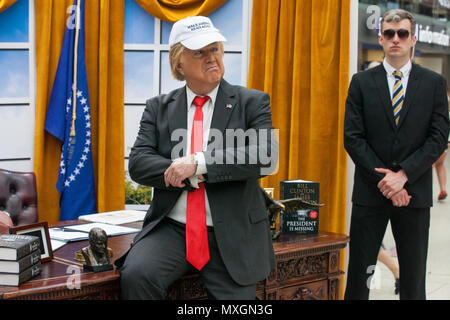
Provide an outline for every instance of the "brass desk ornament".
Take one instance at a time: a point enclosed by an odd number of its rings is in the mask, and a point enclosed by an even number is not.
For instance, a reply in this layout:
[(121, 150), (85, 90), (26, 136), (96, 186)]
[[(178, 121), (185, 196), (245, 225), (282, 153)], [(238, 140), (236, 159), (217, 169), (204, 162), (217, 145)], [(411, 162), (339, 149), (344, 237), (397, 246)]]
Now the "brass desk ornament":
[[(271, 225), (275, 225), (278, 214), (291, 213), (301, 209), (318, 209), (324, 205), (298, 198), (293, 198), (282, 200), (276, 200), (265, 190), (261, 186), (261, 191), (263, 195), (265, 201), (267, 214)], [(271, 229), (272, 235), (272, 239), (275, 240), (278, 238), (282, 231)]]

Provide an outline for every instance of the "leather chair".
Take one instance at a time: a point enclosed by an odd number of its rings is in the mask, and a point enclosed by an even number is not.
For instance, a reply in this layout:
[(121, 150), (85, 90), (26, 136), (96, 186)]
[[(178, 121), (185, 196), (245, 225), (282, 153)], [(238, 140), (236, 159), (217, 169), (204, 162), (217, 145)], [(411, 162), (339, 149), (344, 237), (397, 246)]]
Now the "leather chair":
[(38, 222), (36, 178), (34, 172), (17, 172), (1, 169), (0, 170), (0, 211), (6, 211), (9, 213), (14, 226), (26, 225)]

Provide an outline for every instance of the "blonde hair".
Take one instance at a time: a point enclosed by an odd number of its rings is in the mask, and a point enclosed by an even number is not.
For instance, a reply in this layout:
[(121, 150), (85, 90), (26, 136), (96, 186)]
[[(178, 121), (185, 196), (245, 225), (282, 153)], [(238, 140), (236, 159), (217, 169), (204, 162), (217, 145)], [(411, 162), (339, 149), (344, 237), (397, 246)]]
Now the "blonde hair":
[(185, 48), (181, 43), (181, 42), (174, 44), (170, 49), (169, 53), (169, 57), (171, 72), (172, 76), (176, 79), (180, 81), (181, 81), (185, 80), (184, 76), (179, 72), (177, 68), (180, 62), (181, 56)]
[[(185, 79), (184, 75), (183, 75), (179, 72), (178, 68), (181, 58), (181, 56), (184, 51), (185, 47), (179, 42), (174, 45), (170, 48), (169, 55), (170, 67), (172, 76), (177, 80), (182, 81), (186, 80)], [(219, 44), (219, 49), (222, 55), (224, 54), (224, 48), (222, 42), (218, 42)]]

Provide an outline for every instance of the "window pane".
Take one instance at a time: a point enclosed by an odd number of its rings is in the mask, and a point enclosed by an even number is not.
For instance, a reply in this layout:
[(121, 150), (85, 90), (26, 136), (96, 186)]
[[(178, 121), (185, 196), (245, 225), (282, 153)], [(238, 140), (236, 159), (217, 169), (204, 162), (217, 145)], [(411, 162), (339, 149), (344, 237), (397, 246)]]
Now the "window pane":
[[(12, 106), (0, 106), (0, 138), (0, 159), (31, 158), (32, 154), (34, 137), (34, 117), (30, 115), (32, 108), (26, 105), (14, 105)], [(8, 137), (14, 137), (12, 138), (6, 138)]]
[(213, 23), (215, 27), (219, 29), (222, 34), (224, 35), (227, 40), (224, 44), (227, 45), (242, 45), (242, 9), (243, 7), (242, 0), (229, 0), (223, 5), (218, 9), (210, 14), (209, 16)]
[(2, 169), (7, 169), (5, 170), (24, 172), (29, 172), (34, 170), (32, 161), (27, 159), (23, 160), (22, 159), (20, 160), (16, 160), (6, 161), (4, 160), (0, 161), (0, 165)]
[[(224, 44), (228, 45), (242, 45), (242, 9), (243, 7), (242, 0), (228, 0), (225, 4), (209, 15), (215, 27), (218, 28), (227, 40)], [(168, 44), (170, 33), (173, 23), (162, 21), (161, 28), (161, 44)]]
[(167, 93), (173, 90), (181, 87), (185, 85), (185, 81), (179, 81), (173, 78), (171, 74), (170, 67), (169, 56), (168, 52), (161, 52), (161, 86), (160, 93)]
[(161, 43), (163, 44), (167, 44), (169, 43), (169, 39), (171, 28), (172, 30), (173, 23), (165, 21), (161, 21)]
[(28, 22), (29, 18), (28, 15), (29, 7), (28, 0), (19, 0), (14, 4), (6, 10), (0, 13), (0, 42), (28, 42)]
[(154, 44), (154, 17), (149, 14), (134, 0), (125, 0), (125, 18), (124, 41), (127, 44), (131, 43), (138, 44)]
[(242, 79), (241, 80), (242, 60), (242, 54), (238, 53), (225, 53), (223, 60), (225, 69), (225, 73), (224, 76), (225, 80), (234, 85), (246, 85), (241, 83)]
[(25, 98), (29, 97), (29, 62), (28, 57), (29, 55), (27, 50), (0, 50), (0, 74), (2, 78), (2, 85), (0, 85), (0, 98)]
[(124, 79), (125, 83), (125, 102), (128, 99), (143, 99), (144, 101), (153, 95), (153, 87), (154, 53), (152, 52), (126, 51), (124, 57), (124, 69), (125, 75)]
[(124, 139), (125, 147), (125, 157), (128, 157), (132, 147), (134, 145), (138, 132), (140, 126), (140, 122), (145, 106), (130, 105), (126, 105), (124, 109), (124, 121), (125, 141)]

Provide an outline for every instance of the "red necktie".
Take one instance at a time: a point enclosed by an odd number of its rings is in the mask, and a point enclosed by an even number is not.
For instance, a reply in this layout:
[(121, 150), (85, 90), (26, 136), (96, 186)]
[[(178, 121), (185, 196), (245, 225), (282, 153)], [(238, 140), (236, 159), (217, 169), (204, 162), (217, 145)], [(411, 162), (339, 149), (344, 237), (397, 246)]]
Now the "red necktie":
[[(199, 188), (192, 191), (188, 191), (187, 200), (186, 225), (186, 260), (193, 265), (196, 269), (201, 270), (203, 267), (210, 259), (207, 233), (205, 201), (205, 194), (204, 183), (199, 183)], [(209, 98), (208, 96), (202, 97), (194, 97), (194, 103), (196, 107), (192, 128), (191, 139), (191, 154), (202, 151), (203, 141), (203, 115), (202, 108), (204, 104)]]

